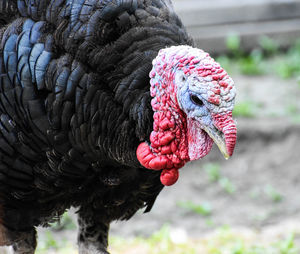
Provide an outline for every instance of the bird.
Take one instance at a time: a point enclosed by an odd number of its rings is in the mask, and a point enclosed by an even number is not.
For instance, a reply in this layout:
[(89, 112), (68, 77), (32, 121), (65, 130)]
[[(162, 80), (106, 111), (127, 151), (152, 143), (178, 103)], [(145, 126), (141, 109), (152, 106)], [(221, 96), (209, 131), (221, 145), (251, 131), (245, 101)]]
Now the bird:
[(75, 207), (78, 215), (78, 246), (80, 254), (108, 254), (108, 236), (110, 223), (115, 220), (129, 220), (140, 208), (149, 213), (162, 189), (175, 184), (179, 177), (179, 171), (187, 162), (200, 159), (208, 154), (214, 142), (226, 159), (232, 156), (236, 142), (237, 129), (232, 114), (236, 93), (234, 82), (224, 69), (207, 53), (195, 47), (194, 42), (176, 13), (170, 0), (0, 0), (0, 246), (11, 245), (16, 254), (34, 254), (37, 244), (36, 228), (57, 221), (63, 213), (71, 207)]

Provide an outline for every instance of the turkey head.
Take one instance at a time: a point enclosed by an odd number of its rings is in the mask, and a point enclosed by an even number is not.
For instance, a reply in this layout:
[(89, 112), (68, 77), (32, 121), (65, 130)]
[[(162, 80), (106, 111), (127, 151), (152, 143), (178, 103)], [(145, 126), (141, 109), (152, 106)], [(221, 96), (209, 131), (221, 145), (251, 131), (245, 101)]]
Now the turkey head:
[(153, 117), (154, 119), (153, 130), (150, 136), (150, 143), (144, 142), (139, 145), (137, 151), (137, 157), (139, 161), (144, 167), (154, 170), (162, 170), (161, 177), (161, 183), (168, 186), (175, 183), (179, 177), (178, 169), (184, 166), (187, 161), (199, 159), (207, 155), (215, 142), (224, 156), (227, 160), (233, 153), (236, 141), (236, 126), (232, 117), (232, 113), (236, 93), (233, 81), (221, 66), (204, 51), (188, 46), (174, 46), (169, 48), (160, 50), (158, 55), (153, 62), (153, 68), (150, 73), (151, 93), (152, 99), (151, 103), (154, 113)]

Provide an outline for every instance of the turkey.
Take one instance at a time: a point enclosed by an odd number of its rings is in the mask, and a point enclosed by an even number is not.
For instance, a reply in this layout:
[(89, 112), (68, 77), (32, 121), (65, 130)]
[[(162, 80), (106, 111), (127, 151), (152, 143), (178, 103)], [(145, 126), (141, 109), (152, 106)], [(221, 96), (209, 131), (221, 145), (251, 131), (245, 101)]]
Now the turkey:
[(0, 0), (0, 245), (12, 245), (15, 253), (30, 254), (36, 251), (36, 226), (46, 226), (59, 218), (70, 207), (77, 208), (79, 229), (78, 237), (79, 253), (107, 253), (109, 223), (114, 220), (128, 220), (141, 208), (149, 212), (162, 188), (174, 184), (179, 176), (179, 171), (188, 161), (200, 159), (209, 153), (214, 142), (226, 159), (232, 155), (236, 141), (236, 127), (232, 114), (236, 90), (233, 81), (217, 62), (202, 50), (193, 47), (193, 43), (172, 7), (171, 0)]

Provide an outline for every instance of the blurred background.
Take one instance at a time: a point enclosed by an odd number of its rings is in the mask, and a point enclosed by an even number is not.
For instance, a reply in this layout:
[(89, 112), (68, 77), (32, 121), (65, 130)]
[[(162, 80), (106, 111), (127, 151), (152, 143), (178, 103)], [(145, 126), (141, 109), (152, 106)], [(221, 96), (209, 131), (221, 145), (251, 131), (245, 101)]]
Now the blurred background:
[[(238, 93), (234, 114), (238, 128), (238, 141), (234, 156), (226, 162), (216, 148), (203, 160), (189, 164), (181, 170), (181, 177), (176, 185), (164, 189), (150, 213), (146, 214), (140, 212), (128, 222), (117, 222), (112, 225), (110, 237), (110, 250), (112, 254), (158, 253), (163, 254), (171, 253), (240, 254), (300, 254), (300, 0), (173, 0), (174, 7), (194, 39), (197, 46), (209, 52), (227, 71), (235, 81)], [(60, 224), (55, 224), (52, 229), (40, 229), (38, 253), (76, 253), (76, 219), (73, 210), (65, 214)]]

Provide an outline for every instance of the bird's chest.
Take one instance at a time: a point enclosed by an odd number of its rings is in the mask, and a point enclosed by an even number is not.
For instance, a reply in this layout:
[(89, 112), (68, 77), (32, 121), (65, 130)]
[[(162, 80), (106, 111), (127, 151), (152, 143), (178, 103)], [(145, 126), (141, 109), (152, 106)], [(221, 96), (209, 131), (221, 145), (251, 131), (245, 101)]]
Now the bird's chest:
[(82, 200), (81, 206), (93, 207), (96, 212), (103, 215), (107, 220), (128, 219), (138, 210), (149, 205), (149, 203), (154, 202), (155, 198), (162, 188), (159, 179), (159, 173), (150, 173), (146, 170), (141, 168), (137, 169), (131, 169), (127, 168), (118, 170), (114, 169), (109, 172), (98, 174), (91, 184), (94, 186), (89, 190), (90, 200), (86, 199)]
[(106, 162), (90, 163), (88, 161), (80, 160), (78, 156), (67, 160), (66, 156), (62, 158), (54, 153), (48, 153), (48, 162), (44, 164), (36, 170), (39, 180), (39, 203), (43, 204), (42, 209), (46, 208), (44, 212), (46, 214), (55, 207), (55, 209), (63, 210), (73, 206), (82, 209), (93, 210), (96, 214), (100, 214), (110, 221), (120, 219), (128, 219), (139, 209), (149, 205), (156, 197), (162, 188), (159, 180), (160, 172), (151, 171), (147, 169), (141, 168), (130, 167), (118, 164), (114, 164)]

